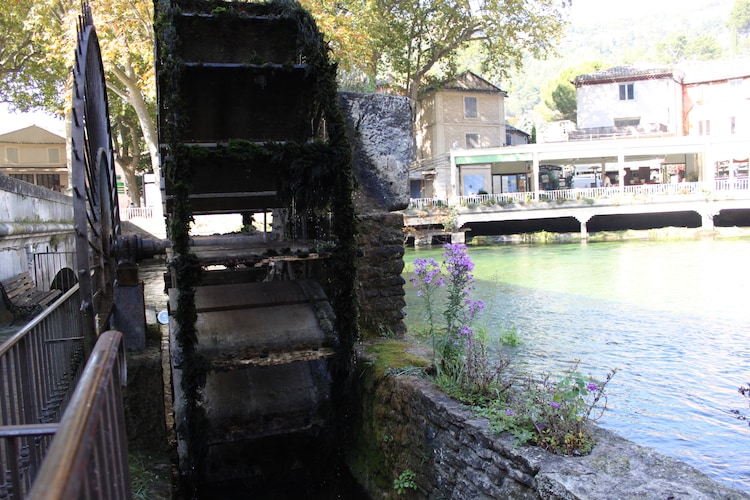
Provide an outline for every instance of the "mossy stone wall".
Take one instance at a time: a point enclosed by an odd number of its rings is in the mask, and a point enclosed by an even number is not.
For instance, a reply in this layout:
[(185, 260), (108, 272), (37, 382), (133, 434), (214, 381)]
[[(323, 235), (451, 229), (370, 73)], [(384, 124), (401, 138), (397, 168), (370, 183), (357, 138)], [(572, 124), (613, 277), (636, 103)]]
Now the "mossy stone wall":
[[(350, 408), (352, 423), (347, 460), (354, 477), (364, 486), (372, 498), (457, 499), (592, 499), (697, 498), (750, 499), (750, 494), (719, 483), (689, 465), (628, 441), (607, 430), (596, 428), (593, 434), (597, 442), (591, 454), (581, 457), (565, 457), (554, 455), (534, 446), (515, 446), (513, 437), (507, 433), (498, 435), (491, 432), (486, 419), (476, 417), (459, 403), (446, 396), (427, 380), (405, 374), (402, 367), (389, 370), (383, 366), (383, 360), (362, 351), (355, 369), (354, 399)], [(416, 489), (408, 489), (405, 496), (398, 496), (392, 481), (407, 470), (414, 472)]]

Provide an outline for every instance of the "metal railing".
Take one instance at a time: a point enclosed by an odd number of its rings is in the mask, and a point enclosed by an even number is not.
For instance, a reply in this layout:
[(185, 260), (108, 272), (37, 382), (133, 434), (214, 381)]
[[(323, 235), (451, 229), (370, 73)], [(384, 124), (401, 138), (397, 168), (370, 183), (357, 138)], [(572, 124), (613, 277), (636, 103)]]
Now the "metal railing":
[(432, 198), (412, 198), (409, 205), (410, 209), (420, 209), (447, 208), (451, 206), (459, 206), (468, 207), (516, 204), (522, 204), (533, 201), (598, 200), (616, 199), (621, 200), (625, 197), (640, 201), (663, 199), (668, 196), (681, 196), (688, 195), (706, 197), (710, 195), (722, 198), (740, 197), (745, 199), (750, 197), (750, 184), (747, 177), (730, 180), (724, 179), (711, 182), (685, 182), (673, 184), (641, 184), (637, 185), (551, 190), (546, 191), (485, 194), (458, 197), (455, 204), (446, 199)]
[(121, 388), (126, 379), (126, 367), (121, 333), (108, 330), (100, 335), (63, 417), (46, 458), (27, 498), (37, 500), (100, 499), (131, 499), (130, 477), (127, 456), (127, 446)]
[(83, 326), (79, 318), (80, 300), (78, 286), (76, 285), (0, 346), (0, 498), (24, 498), (28, 492), (50, 445), (51, 438), (78, 382), (84, 361), (83, 342)]
[(136, 218), (153, 218), (153, 207), (129, 207), (125, 210), (125, 214), (126, 220), (130, 220)]

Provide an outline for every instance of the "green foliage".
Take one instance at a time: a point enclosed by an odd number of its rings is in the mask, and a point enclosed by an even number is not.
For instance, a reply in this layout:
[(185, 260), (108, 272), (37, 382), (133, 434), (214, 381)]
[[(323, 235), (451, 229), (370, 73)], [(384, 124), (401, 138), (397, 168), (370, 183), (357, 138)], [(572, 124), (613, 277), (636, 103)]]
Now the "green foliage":
[(559, 112), (561, 119), (566, 120), (577, 121), (577, 110), (576, 89), (570, 84), (560, 83), (553, 91), (551, 97), (557, 111)]
[(527, 378), (507, 392), (508, 399), (504, 400), (499, 399), (484, 407), (476, 408), (477, 413), (490, 419), (492, 431), (499, 432), (508, 431), (515, 437), (518, 444), (532, 443), (554, 453), (565, 455), (583, 455), (590, 452), (594, 444), (591, 428), (591, 422), (599, 418), (606, 407), (605, 387), (617, 371), (613, 370), (607, 375), (605, 382), (597, 383), (576, 371), (577, 363), (556, 382), (551, 382), (548, 374), (539, 381)]
[(423, 372), (429, 364), (429, 361), (407, 351), (412, 346), (409, 343), (400, 341), (386, 341), (368, 345), (367, 352), (375, 357), (375, 372), (377, 377), (382, 377), (388, 374), (411, 372)]
[(502, 332), (499, 338), (500, 343), (505, 346), (510, 347), (515, 347), (519, 346), (523, 343), (515, 327), (513, 327)]
[(417, 485), (415, 481), (416, 475), (414, 472), (409, 469), (405, 469), (393, 482), (393, 487), (397, 495), (404, 495), (409, 489), (413, 490), (417, 490)]
[(171, 467), (168, 456), (160, 456), (144, 451), (134, 450), (128, 452), (128, 461), (131, 483), (132, 499), (139, 499), (148, 500), (156, 498), (167, 498), (171, 496), (171, 478), (170, 469)]
[(723, 50), (717, 39), (713, 34), (703, 33), (693, 36), (688, 36), (680, 32), (673, 32), (657, 42), (655, 49), (656, 51), (656, 60), (662, 64), (673, 65), (678, 64), (688, 59), (697, 60), (715, 60), (720, 58), (723, 54)]
[(514, 1), (510, 4), (491, 0), (482, 0), (476, 4), (453, 0), (443, 0), (430, 2), (386, 0), (372, 4), (374, 8), (367, 34), (375, 40), (375, 48), (385, 62), (381, 72), (388, 72), (395, 77), (395, 83), (413, 99), (431, 71), (450, 77), (458, 72), (458, 58), (462, 49), (475, 45), (480, 47), (483, 71), (500, 77), (510, 69), (521, 65), (524, 54), (531, 53), (540, 57), (553, 52), (562, 34), (563, 16), (558, 3), (550, 0), (541, 0), (534, 3), (533, 9), (525, 3)]
[[(466, 252), (466, 246), (461, 244), (446, 244), (442, 266), (433, 259), (415, 259), (414, 264), (414, 277), (410, 280), (418, 289), (417, 295), (425, 300), (430, 335), (432, 339), (433, 361), (435, 368), (434, 382), (446, 393), (469, 404), (477, 404), (486, 402), (502, 393), (504, 389), (500, 382), (500, 375), (506, 364), (501, 358), (496, 364), (492, 362), (488, 351), (486, 331), (473, 328), (473, 323), (484, 306), (482, 302), (471, 300), (470, 295), (474, 288), (474, 279), (471, 272), (474, 265)], [(436, 321), (438, 289), (445, 287), (443, 310), (444, 324), (439, 326)]]
[(750, 35), (750, 0), (736, 0), (729, 15), (728, 25), (736, 31), (738, 35), (745, 36)]
[(576, 90), (572, 83), (576, 76), (597, 71), (602, 68), (602, 63), (597, 61), (588, 61), (590, 62), (579, 63), (562, 71), (556, 78), (547, 82), (542, 89), (542, 95), (544, 104), (549, 111), (543, 111), (543, 114), (551, 113), (550, 119), (577, 121), (577, 99)]
[(12, 107), (25, 111), (42, 108), (56, 112), (64, 108), (65, 78), (70, 71), (69, 64), (62, 60), (50, 56), (49, 44), (59, 44), (67, 38), (72, 38), (72, 34), (66, 32), (61, 11), (50, 6), (50, 2), (41, 2), (34, 0), (14, 0), (0, 2), (0, 72), (0, 101), (11, 103)]

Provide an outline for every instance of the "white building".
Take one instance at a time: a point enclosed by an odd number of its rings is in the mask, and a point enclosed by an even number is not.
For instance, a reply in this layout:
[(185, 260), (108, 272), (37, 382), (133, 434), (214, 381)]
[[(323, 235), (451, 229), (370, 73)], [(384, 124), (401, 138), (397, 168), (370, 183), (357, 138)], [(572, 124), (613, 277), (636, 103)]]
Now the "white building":
[(593, 73), (580, 75), (573, 80), (577, 93), (577, 131), (574, 138), (604, 138), (624, 135), (653, 136), (683, 136), (683, 121), (682, 84), (684, 76), (682, 72), (670, 67), (642, 65), (630, 65), (614, 67)]

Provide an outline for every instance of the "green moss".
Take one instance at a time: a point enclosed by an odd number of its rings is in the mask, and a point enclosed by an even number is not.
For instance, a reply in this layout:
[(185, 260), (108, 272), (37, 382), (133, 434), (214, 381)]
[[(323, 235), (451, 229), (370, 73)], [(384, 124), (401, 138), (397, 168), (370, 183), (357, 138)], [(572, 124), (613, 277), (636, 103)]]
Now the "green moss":
[(431, 362), (427, 359), (423, 358), (408, 351), (412, 344), (401, 341), (388, 341), (370, 345), (367, 349), (367, 353), (374, 357), (375, 371), (376, 378), (380, 378), (384, 376), (387, 370), (394, 371), (404, 370), (410, 368), (414, 368), (423, 369), (428, 367)]

